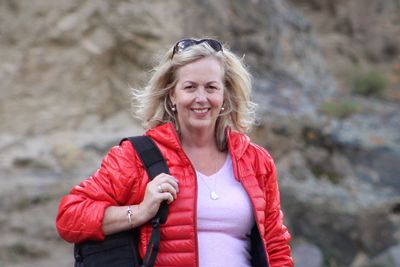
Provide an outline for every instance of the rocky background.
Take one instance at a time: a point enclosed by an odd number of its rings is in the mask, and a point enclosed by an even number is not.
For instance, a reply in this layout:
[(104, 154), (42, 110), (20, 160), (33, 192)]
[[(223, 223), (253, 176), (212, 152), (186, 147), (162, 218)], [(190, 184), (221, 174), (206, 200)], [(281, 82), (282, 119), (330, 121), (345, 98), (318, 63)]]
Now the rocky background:
[(259, 123), (251, 134), (253, 140), (269, 149), (276, 161), (279, 170), (282, 204), (286, 216), (285, 220), (293, 236), (293, 256), (298, 267), (342, 267), (400, 266), (400, 0), (299, 0), (141, 1), (117, 0), (111, 1), (45, 0), (23, 1), (1, 0), (0, 8), (0, 266), (73, 266), (72, 246), (59, 239), (55, 231), (54, 224), (59, 199), (74, 185), (92, 173), (98, 166), (103, 155), (124, 136), (142, 133), (142, 129), (130, 115), (129, 87), (143, 86), (158, 58), (179, 38), (209, 36), (222, 40), (245, 60), (254, 76), (254, 98), (259, 105)]

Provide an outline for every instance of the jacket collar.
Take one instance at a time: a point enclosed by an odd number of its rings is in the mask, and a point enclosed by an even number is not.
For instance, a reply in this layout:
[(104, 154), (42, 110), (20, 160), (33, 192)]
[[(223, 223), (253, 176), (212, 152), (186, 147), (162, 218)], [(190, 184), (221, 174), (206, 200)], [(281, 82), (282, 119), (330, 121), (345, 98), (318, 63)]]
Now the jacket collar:
[(173, 150), (177, 150), (182, 149), (181, 143), (177, 132), (172, 122), (169, 123), (163, 124), (150, 129), (146, 132), (146, 135), (150, 137), (155, 141), (160, 144), (167, 147), (168, 148)]
[[(177, 132), (172, 122), (152, 128), (145, 133), (157, 142), (171, 149), (176, 150), (182, 149), (181, 143)], [(240, 160), (250, 143), (250, 138), (246, 135), (233, 131), (229, 126), (226, 131), (227, 137), (228, 149), (231, 155)]]
[(228, 149), (238, 160), (242, 157), (244, 153), (247, 149), (250, 143), (250, 139), (247, 135), (234, 131), (232, 131), (229, 127), (227, 130), (227, 137)]

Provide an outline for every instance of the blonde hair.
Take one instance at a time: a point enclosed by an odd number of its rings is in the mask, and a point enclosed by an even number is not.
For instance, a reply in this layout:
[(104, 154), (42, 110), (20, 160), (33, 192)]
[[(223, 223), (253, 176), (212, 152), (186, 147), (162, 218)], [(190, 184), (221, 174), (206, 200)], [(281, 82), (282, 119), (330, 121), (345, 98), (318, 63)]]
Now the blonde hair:
[(205, 42), (193, 46), (173, 55), (173, 47), (168, 51), (155, 69), (152, 76), (144, 90), (136, 89), (132, 89), (133, 100), (132, 105), (134, 116), (141, 120), (143, 126), (147, 129), (152, 128), (165, 123), (172, 122), (179, 134), (179, 123), (174, 113), (171, 109), (172, 106), (170, 96), (177, 83), (176, 73), (179, 68), (200, 59), (211, 56), (217, 59), (221, 64), (224, 70), (224, 109), (217, 120), (215, 134), (217, 145), (220, 150), (226, 150), (226, 136), (225, 131), (228, 125), (234, 130), (244, 133), (249, 132), (255, 121), (255, 112), (256, 104), (251, 101), (251, 93), (252, 79), (250, 74), (240, 59), (227, 48), (223, 46), (223, 51), (217, 52)]

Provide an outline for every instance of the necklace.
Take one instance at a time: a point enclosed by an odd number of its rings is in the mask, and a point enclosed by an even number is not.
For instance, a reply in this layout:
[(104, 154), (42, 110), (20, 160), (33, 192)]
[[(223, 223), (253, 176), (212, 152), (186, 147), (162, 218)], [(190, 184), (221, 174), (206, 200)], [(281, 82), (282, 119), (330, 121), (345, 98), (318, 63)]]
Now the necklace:
[[(218, 152), (214, 157), (210, 154), (208, 158), (210, 158), (208, 159), (215, 158), (216, 159), (212, 161), (214, 162), (209, 162), (214, 165), (213, 168), (214, 173), (213, 174), (209, 176), (205, 175), (199, 171), (197, 170), (196, 169), (197, 177), (200, 178), (207, 188), (210, 193), (209, 197), (210, 197), (211, 200), (218, 200), (220, 197), (216, 190), (217, 178), (219, 170), (218, 167), (223, 157), (221, 159), (221, 154), (218, 150)], [(210, 180), (211, 179), (213, 179), (213, 189), (206, 180)], [(222, 165), (223, 167), (225, 164), (225, 160)], [(206, 179), (203, 177), (209, 178), (211, 178), (210, 179)], [(199, 159), (197, 158), (195, 157), (195, 159)]]
[(214, 190), (212, 189), (211, 188), (208, 184), (206, 180), (204, 179), (202, 174), (201, 173), (198, 175), (207, 187), (209, 189), (210, 193), (210, 198), (213, 200), (218, 200), (219, 198), (219, 196), (217, 192), (216, 191), (216, 178), (215, 174), (213, 175), (214, 177), (213, 176), (214, 184)]
[[(219, 157), (218, 160), (215, 161), (217, 167), (214, 168), (215, 170), (214, 174), (211, 175), (206, 177), (211, 178), (212, 176), (213, 182), (213, 188), (208, 184), (206, 180), (203, 176), (206, 176), (201, 173), (198, 175), (207, 187), (210, 193), (210, 198), (213, 200), (218, 200), (220, 197), (218, 193), (217, 192), (216, 185), (217, 187), (217, 182), (218, 174), (220, 169), (218, 169)], [(224, 161), (221, 167), (222, 169), (225, 164), (225, 161)]]

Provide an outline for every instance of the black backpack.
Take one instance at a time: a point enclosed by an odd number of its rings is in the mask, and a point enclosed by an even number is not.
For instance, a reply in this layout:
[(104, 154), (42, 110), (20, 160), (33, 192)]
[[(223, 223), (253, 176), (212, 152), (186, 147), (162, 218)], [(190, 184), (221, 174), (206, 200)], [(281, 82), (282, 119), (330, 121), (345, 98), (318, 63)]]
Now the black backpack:
[[(156, 215), (151, 221), (153, 229), (151, 237), (143, 261), (140, 257), (138, 251), (139, 231), (137, 228), (130, 230), (106, 236), (103, 241), (87, 241), (74, 245), (75, 267), (153, 267), (158, 251), (160, 240), (160, 232), (159, 225), (165, 223), (168, 213), (168, 205), (163, 201)], [(165, 173), (170, 174), (165, 161), (158, 148), (151, 138), (144, 136), (136, 136), (122, 139), (120, 144), (126, 140), (130, 141), (141, 159), (151, 180), (160, 173)]]

